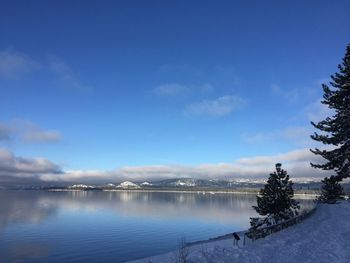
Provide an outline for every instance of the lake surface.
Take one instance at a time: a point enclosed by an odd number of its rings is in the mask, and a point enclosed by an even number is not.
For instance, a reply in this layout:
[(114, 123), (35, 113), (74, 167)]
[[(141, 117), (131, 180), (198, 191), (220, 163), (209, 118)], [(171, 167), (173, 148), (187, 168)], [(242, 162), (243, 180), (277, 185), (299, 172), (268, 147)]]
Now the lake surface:
[[(139, 192), (129, 191), (113, 192), (91, 191), (55, 192), (37, 191), (0, 191), (0, 262), (8, 263), (15, 262), (48, 262), (53, 263), (60, 262), (123, 262), (166, 252), (177, 249), (179, 242), (183, 238), (188, 242), (202, 240), (236, 231), (247, 229), (249, 225), (249, 217), (257, 215), (251, 206), (256, 204), (255, 195), (247, 194), (217, 194), (158, 192)], [(304, 201), (304, 207), (312, 204)]]

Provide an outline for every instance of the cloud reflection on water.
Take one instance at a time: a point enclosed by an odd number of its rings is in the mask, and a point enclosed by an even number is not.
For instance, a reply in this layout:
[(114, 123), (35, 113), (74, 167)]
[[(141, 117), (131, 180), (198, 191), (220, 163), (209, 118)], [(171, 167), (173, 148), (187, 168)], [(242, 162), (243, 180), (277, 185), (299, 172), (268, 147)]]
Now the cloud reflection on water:
[(91, 213), (103, 210), (115, 213), (119, 215), (136, 217), (161, 218), (195, 218), (201, 220), (217, 221), (219, 223), (227, 223), (233, 220), (243, 222), (255, 213), (252, 207), (256, 201), (255, 195), (251, 194), (210, 194), (182, 192), (175, 193), (157, 192), (144, 192), (130, 191), (110, 192), (88, 191), (53, 192), (35, 191), (0, 191), (0, 199), (7, 201), (0, 204), (0, 229), (5, 228), (7, 224), (18, 223), (28, 223), (32, 224), (39, 223), (60, 212), (74, 212), (85, 211)]
[(182, 192), (151, 192), (129, 191), (112, 192), (90, 191), (51, 192), (41, 191), (0, 191), (0, 248), (0, 254), (6, 257), (6, 262), (46, 262), (50, 260), (57, 262), (79, 258), (83, 255), (87, 258), (92, 257), (107, 257), (112, 254), (124, 258), (131, 258), (134, 252), (130, 252), (130, 246), (138, 249), (138, 256), (147, 256), (151, 247), (160, 253), (175, 247), (179, 237), (184, 233), (192, 240), (204, 239), (229, 232), (247, 228), (249, 224), (249, 217), (256, 215), (252, 207), (256, 201), (255, 194), (210, 194)]
[(201, 220), (217, 221), (219, 223), (227, 223), (233, 220), (243, 222), (255, 213), (251, 206), (257, 202), (254, 194), (210, 194), (182, 192), (175, 193), (126, 191), (114, 192), (82, 191), (56, 192), (32, 191), (0, 191), (0, 200), (6, 200), (6, 202), (2, 202), (0, 206), (0, 229), (5, 228), (7, 224), (18, 223), (28, 223), (32, 224), (39, 223), (60, 212), (74, 212), (85, 211), (91, 213), (103, 210), (115, 213), (119, 215), (136, 217), (163, 218), (195, 218)]

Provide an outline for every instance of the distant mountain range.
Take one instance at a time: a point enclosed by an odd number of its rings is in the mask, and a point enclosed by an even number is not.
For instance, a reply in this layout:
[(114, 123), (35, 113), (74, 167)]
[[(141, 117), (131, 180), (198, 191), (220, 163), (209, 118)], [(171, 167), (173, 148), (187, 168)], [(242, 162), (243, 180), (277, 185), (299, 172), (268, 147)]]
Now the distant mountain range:
[[(170, 179), (146, 182), (137, 182), (127, 181), (114, 183), (110, 182), (103, 184), (83, 184), (78, 182), (71, 184), (61, 182), (58, 184), (53, 183), (33, 184), (34, 185), (26, 184), (4, 185), (0, 185), (0, 189), (50, 189), (83, 190), (103, 190), (138, 189), (143, 189), (147, 190), (156, 189), (181, 189), (185, 190), (198, 189), (243, 189), (257, 189), (262, 187), (266, 183), (266, 179), (247, 179), (243, 178), (239, 179), (229, 179), (225, 180), (221, 179), (205, 179), (183, 178), (178, 179)], [(321, 187), (320, 179), (298, 178), (294, 182), (294, 189), (306, 189), (315, 190)], [(348, 182), (344, 184), (344, 188), (350, 189), (350, 183)]]
[[(252, 188), (260, 188), (264, 185), (266, 181), (262, 179), (233, 179), (229, 180), (215, 179), (205, 179), (183, 178), (178, 179), (170, 179), (157, 181), (147, 182), (137, 182), (125, 181), (118, 184), (110, 183), (98, 185), (78, 184), (71, 185), (62, 187), (63, 186), (52, 186), (48, 188), (50, 188), (90, 190), (107, 190), (130, 189), (191, 189), (229, 189)], [(293, 185), (295, 189), (319, 189), (320, 185), (320, 181), (314, 181), (309, 179), (307, 180), (301, 180)]]
[[(195, 187), (204, 188), (223, 188), (227, 189), (248, 188), (260, 188), (266, 183), (266, 179), (244, 179), (246, 178), (224, 180), (220, 179), (202, 179), (184, 178), (179, 179), (169, 179), (156, 182), (153, 182), (153, 187), (162, 187), (185, 188), (197, 188)], [(319, 179), (307, 179), (301, 178), (303, 179), (296, 180), (294, 184), (294, 188), (319, 188), (321, 184)]]

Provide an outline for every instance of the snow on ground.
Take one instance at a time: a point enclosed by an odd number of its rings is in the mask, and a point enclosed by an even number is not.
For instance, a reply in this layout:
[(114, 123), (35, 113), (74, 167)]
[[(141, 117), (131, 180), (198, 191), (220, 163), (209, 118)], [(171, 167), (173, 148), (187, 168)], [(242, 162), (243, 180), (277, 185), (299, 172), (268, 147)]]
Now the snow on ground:
[[(239, 247), (233, 245), (233, 241), (228, 239), (201, 244), (189, 247), (189, 254), (186, 262), (252, 262), (256, 263), (271, 262), (295, 263), (306, 262), (314, 263), (318, 262), (331, 263), (350, 263), (350, 202), (344, 201), (334, 205), (323, 204), (318, 207), (315, 213), (298, 224), (276, 233), (269, 236), (264, 239), (260, 239), (243, 247), (240, 243)], [(179, 262), (178, 250), (169, 253), (135, 261), (133, 263), (147, 263), (151, 262), (156, 263)]]

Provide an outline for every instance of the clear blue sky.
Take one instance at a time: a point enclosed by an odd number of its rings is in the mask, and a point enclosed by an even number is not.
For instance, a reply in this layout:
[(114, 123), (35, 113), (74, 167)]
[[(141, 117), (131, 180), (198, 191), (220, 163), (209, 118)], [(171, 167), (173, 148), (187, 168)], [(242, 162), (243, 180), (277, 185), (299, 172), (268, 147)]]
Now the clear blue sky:
[(0, 146), (18, 156), (47, 158), (66, 169), (89, 169), (108, 170), (126, 166), (173, 164), (192, 165), (207, 163), (229, 163), (241, 157), (279, 154), (308, 147), (309, 121), (319, 113), (318, 102), (322, 95), (320, 84), (336, 71), (350, 39), (350, 1), (1, 1), (0, 19), (0, 122), (4, 130)]

